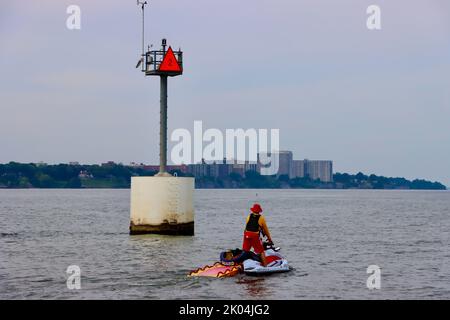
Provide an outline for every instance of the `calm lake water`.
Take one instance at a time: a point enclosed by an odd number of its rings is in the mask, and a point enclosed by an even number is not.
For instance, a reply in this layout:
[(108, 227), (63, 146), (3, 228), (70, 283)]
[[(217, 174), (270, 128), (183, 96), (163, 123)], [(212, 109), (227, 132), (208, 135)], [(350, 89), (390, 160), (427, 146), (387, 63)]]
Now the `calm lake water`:
[[(450, 297), (450, 192), (442, 191), (284, 190), (197, 190), (195, 194), (196, 220), (196, 233), (195, 237), (129, 236), (129, 190), (0, 190), (0, 299), (11, 299), (236, 299), (441, 299)], [(215, 262), (223, 249), (241, 247), (245, 219), (249, 206), (256, 200), (261, 203), (274, 240), (295, 269), (289, 273), (260, 278), (242, 276), (224, 279), (186, 278), (187, 273), (192, 269)], [(369, 290), (366, 286), (367, 275), (366, 270), (369, 265), (381, 266), (381, 290)], [(66, 284), (68, 265), (78, 265), (81, 269), (81, 290), (68, 290)]]

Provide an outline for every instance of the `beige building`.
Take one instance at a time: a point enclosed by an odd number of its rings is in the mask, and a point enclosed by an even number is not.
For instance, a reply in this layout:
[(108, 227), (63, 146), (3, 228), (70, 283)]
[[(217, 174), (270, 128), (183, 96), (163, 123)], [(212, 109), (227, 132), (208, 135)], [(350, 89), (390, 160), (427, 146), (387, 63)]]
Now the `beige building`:
[(310, 177), (310, 179), (315, 180), (319, 180), (323, 182), (332, 182), (333, 180), (333, 172), (332, 161), (324, 160), (313, 160), (311, 161), (307, 161), (306, 164), (306, 170), (305, 175)]
[(306, 160), (293, 160), (292, 164), (293, 176), (294, 178), (299, 177), (299, 178), (308, 177), (313, 180), (319, 180), (323, 182), (333, 182), (333, 162), (328, 160), (310, 160), (304, 159)]
[(293, 160), (292, 163), (292, 174), (293, 178), (299, 177), (300, 178), (305, 177), (305, 164), (307, 160)]

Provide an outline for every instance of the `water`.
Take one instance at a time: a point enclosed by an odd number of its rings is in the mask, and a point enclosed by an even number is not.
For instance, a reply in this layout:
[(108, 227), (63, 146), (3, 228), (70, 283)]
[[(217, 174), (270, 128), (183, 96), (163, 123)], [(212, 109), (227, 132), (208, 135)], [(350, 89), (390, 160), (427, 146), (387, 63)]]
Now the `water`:
[[(450, 299), (450, 192), (333, 190), (197, 190), (195, 195), (196, 219), (196, 237), (129, 236), (129, 190), (0, 190), (0, 298), (23, 299), (259, 299)], [(262, 278), (239, 277), (223, 279), (187, 278), (186, 274), (191, 270), (216, 261), (221, 250), (241, 246), (243, 229), (247, 210), (256, 198), (261, 203), (274, 240), (295, 269), (289, 273)], [(81, 290), (68, 290), (66, 284), (68, 265), (79, 265), (82, 273)], [(370, 290), (366, 288), (367, 267), (374, 264), (382, 268), (380, 290)]]

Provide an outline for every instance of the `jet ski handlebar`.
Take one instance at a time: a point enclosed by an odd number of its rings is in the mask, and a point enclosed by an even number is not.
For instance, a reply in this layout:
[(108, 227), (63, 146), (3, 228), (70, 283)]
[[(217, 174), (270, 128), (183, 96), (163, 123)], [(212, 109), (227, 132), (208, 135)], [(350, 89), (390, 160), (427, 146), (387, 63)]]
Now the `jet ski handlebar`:
[(269, 249), (273, 249), (272, 250), (277, 252), (281, 250), (281, 247), (275, 247), (273, 243), (268, 241), (263, 241), (263, 246), (265, 250)]

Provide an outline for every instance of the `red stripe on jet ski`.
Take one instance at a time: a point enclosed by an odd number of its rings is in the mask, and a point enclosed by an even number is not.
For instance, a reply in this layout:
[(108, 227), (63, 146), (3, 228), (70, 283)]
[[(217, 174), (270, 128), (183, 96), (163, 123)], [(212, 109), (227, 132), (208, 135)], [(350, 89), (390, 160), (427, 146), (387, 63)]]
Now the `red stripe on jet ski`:
[(267, 256), (266, 259), (266, 263), (268, 264), (272, 262), (277, 260), (281, 260), (281, 258), (277, 256)]

